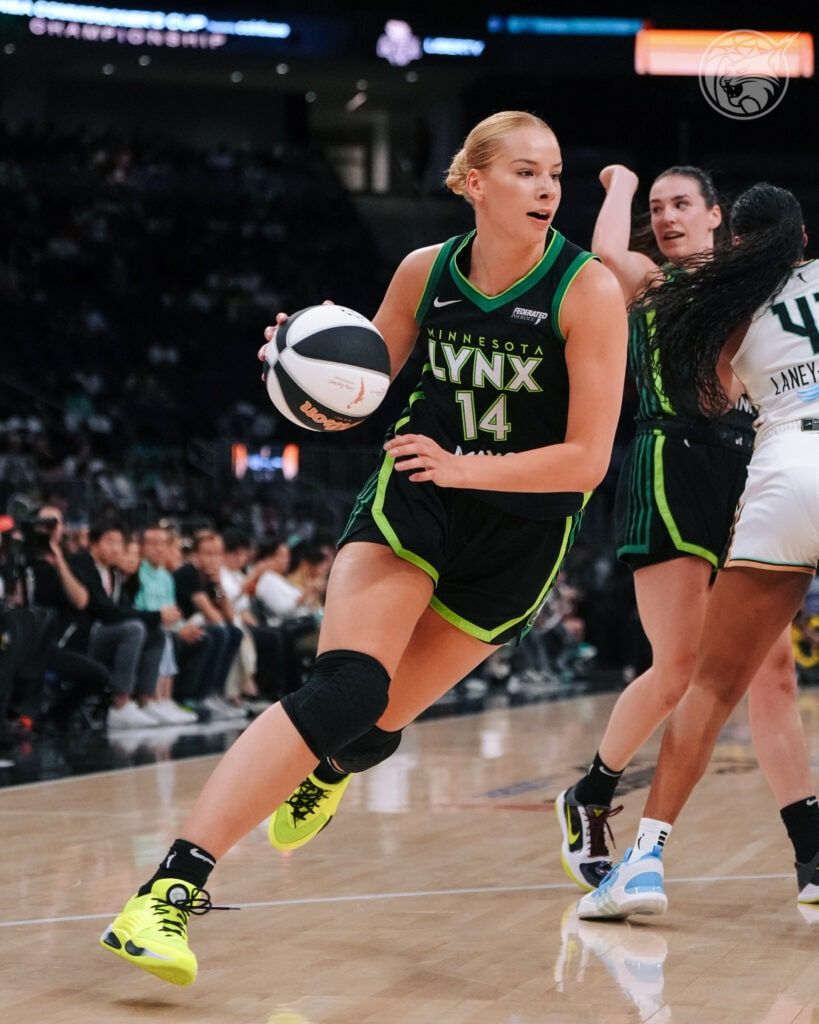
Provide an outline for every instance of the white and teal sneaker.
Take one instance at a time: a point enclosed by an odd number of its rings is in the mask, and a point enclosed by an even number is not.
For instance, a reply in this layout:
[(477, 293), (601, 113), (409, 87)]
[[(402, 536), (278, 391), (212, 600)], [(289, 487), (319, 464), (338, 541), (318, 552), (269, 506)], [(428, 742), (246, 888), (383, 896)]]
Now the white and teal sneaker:
[(584, 920), (605, 919), (623, 919), (634, 914), (651, 915), (665, 913), (668, 902), (664, 889), (664, 873), (661, 847), (655, 845), (649, 854), (636, 855), (632, 848), (628, 849), (622, 861), (613, 867), (595, 890), (585, 895), (578, 903), (577, 913), (579, 918)]

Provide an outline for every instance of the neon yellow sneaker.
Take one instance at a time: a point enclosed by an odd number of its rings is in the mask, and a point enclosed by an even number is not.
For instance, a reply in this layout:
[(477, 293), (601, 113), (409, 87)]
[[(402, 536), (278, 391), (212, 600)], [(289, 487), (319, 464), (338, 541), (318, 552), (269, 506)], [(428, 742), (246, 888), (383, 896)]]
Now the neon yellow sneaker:
[(294, 850), (306, 844), (328, 825), (337, 811), (338, 805), (351, 779), (349, 774), (336, 783), (326, 783), (310, 774), (296, 789), (290, 797), (274, 811), (269, 824), (268, 835), (271, 846), (283, 851)]
[(192, 985), (197, 975), (197, 960), (187, 942), (187, 921), (190, 914), (206, 914), (212, 907), (208, 893), (186, 881), (165, 878), (155, 881), (149, 893), (131, 897), (123, 910), (105, 930), (100, 938), (100, 943), (105, 949), (168, 982), (182, 986)]

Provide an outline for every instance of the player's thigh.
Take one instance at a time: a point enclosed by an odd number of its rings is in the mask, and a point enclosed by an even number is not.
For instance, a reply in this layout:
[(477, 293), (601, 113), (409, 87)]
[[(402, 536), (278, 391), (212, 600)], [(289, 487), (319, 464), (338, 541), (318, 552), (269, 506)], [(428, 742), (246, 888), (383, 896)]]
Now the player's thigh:
[(431, 609), (426, 609), (418, 621), (391, 683), (388, 708), (377, 724), (386, 731), (394, 731), (406, 726), (490, 655), (498, 647), (484, 642), (452, 625)]
[(634, 572), (635, 592), (641, 623), (652, 648), (655, 665), (661, 661), (682, 666), (688, 661), (692, 661), (698, 648), (708, 598), (711, 567), (704, 559), (694, 556), (687, 556), (640, 568)]
[(351, 650), (367, 654), (379, 661), (393, 677), (419, 620), (429, 603), (433, 588), (432, 580), (423, 570), (394, 554), (389, 547), (374, 543), (356, 542), (346, 544), (338, 553), (330, 575), (317, 653), (335, 650)]
[(811, 581), (811, 574), (795, 571), (777, 571), (737, 566), (720, 570), (708, 603), (697, 663), (696, 678), (714, 687), (743, 690), (763, 663), (801, 606)]

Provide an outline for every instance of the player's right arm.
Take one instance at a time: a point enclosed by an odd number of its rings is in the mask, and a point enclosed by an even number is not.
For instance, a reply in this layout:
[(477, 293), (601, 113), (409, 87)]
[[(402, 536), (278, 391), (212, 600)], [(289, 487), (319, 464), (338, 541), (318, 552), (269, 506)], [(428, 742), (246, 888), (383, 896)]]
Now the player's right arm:
[[(418, 324), (415, 318), (415, 312), (424, 290), (429, 273), (441, 246), (435, 245), (413, 251), (404, 258), (394, 274), (379, 308), (372, 321), (383, 337), (389, 351), (391, 367), (390, 377), (393, 381), (408, 359), (418, 335)], [(276, 315), (276, 323), (267, 327), (264, 332), (266, 343), (258, 350), (259, 361), (264, 361), (266, 344), (273, 340), (277, 328), (287, 320), (287, 314), (281, 312)]]
[(408, 359), (417, 338), (419, 326), (415, 318), (416, 309), (423, 293), (430, 270), (441, 246), (435, 245), (416, 250), (408, 254), (397, 268), (378, 310), (372, 321), (384, 338), (390, 353), (391, 367), (391, 380), (396, 377)]
[(615, 275), (627, 303), (648, 284), (658, 271), (656, 264), (647, 255), (628, 249), (631, 230), (631, 205), (639, 183), (638, 175), (623, 165), (616, 164), (604, 167), (599, 176), (601, 183), (607, 192), (596, 221), (590, 249), (600, 257), (605, 266)]

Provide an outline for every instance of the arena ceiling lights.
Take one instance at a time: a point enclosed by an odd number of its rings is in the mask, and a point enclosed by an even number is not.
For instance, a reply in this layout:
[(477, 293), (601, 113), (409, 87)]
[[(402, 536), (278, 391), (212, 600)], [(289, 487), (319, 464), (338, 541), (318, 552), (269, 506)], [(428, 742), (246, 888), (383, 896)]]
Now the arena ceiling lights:
[(29, 18), (29, 29), (35, 35), (95, 42), (116, 42), (139, 46), (154, 45), (213, 48), (223, 45), (230, 36), (280, 40), (290, 37), (291, 29), (288, 23), (267, 21), (263, 19), (217, 20), (200, 13), (165, 12), (61, 2), (57, 0), (0, 0), (0, 14)]
[(513, 15), (491, 15), (487, 21), (487, 29), (490, 33), (515, 35), (586, 36), (634, 36), (643, 29), (645, 22), (639, 19), (608, 17), (564, 17)]
[(807, 32), (761, 31), (742, 29), (725, 32), (697, 30), (667, 30), (645, 29), (638, 33), (635, 42), (635, 71), (639, 74), (675, 76), (700, 76), (710, 74), (793, 78), (814, 76), (813, 36)]

